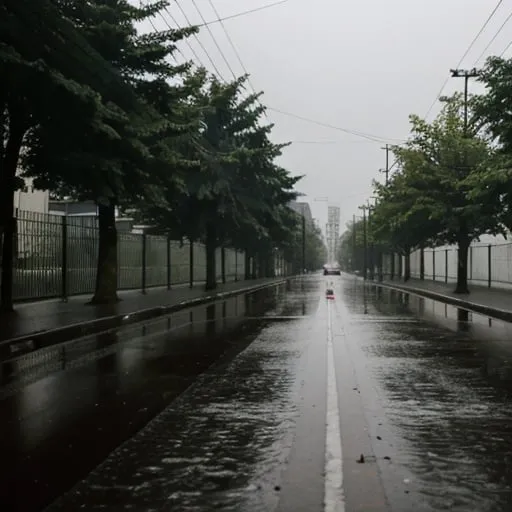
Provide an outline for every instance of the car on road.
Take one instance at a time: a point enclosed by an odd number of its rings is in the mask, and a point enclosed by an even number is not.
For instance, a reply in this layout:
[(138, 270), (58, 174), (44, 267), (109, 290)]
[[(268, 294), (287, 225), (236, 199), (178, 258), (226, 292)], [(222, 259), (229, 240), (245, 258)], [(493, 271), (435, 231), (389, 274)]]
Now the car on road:
[(324, 268), (323, 273), (325, 275), (341, 275), (341, 270), (339, 266), (337, 265), (324, 265), (323, 270)]

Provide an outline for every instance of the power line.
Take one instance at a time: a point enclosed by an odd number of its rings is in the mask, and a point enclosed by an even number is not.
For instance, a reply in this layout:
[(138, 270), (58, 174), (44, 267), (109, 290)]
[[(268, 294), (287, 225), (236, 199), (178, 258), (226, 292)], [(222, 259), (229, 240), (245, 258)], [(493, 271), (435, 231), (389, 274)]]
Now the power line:
[(308, 140), (292, 140), (291, 143), (294, 144), (317, 144), (319, 145), (330, 144), (372, 144), (376, 142), (372, 140)]
[[(249, 76), (249, 74), (241, 58), (240, 54), (237, 49), (224, 24), (220, 17), (219, 13), (214, 5), (213, 0), (208, 0), (217, 18), (220, 23), (223, 30), (230, 45), (233, 50), (236, 57), (244, 73), (247, 77), (247, 81), (253, 92), (256, 96), (256, 91)], [(262, 103), (258, 101), (262, 107)]]
[[(197, 35), (198, 34), (194, 34), (194, 37), (203, 50), (211, 64), (217, 75), (222, 81), (226, 81), (225, 80), (215, 64), (213, 60), (208, 52)], [(191, 22), (178, 0), (176, 0), (176, 4), (182, 13), (185, 19), (189, 26), (195, 26)], [(170, 14), (168, 9), (166, 6), (165, 10)], [(180, 29), (179, 25), (178, 26)]]
[(490, 41), (477, 59), (474, 65), (476, 66), (481, 59), (492, 44), (501, 32), (505, 26), (512, 17), (512, 11), (507, 17), (503, 23)]
[[(200, 63), (203, 68), (206, 68), (197, 53), (189, 42), (188, 38), (184, 38), (185, 42), (191, 51), (196, 60)], [(168, 14), (175, 24), (177, 29), (182, 29), (176, 19), (168, 9), (167, 7), (164, 7), (165, 12)], [(160, 10), (159, 14), (164, 22), (170, 30), (175, 30), (170, 24)], [(183, 54), (180, 49), (180, 53)]]
[[(497, 4), (492, 11), (480, 29), (467, 48), (456, 66), (456, 69), (460, 67), (463, 61), (473, 47), (475, 43), (483, 32), (503, 2), (503, 0), (499, 0)], [(442, 94), (447, 84), (450, 79), (450, 76), (448, 76), (437, 94), (424, 117), (425, 119), (428, 117), (439, 98)]]
[[(286, 115), (297, 119), (340, 131), (359, 137), (364, 138), (371, 142), (382, 142), (388, 140), (393, 140), (397, 142), (403, 142), (403, 140), (397, 139), (386, 138), (366, 133), (339, 127), (280, 110), (278, 109), (267, 107), (268, 110), (272, 110), (283, 115)], [(209, 1), (218, 19), (217, 21), (220, 22), (227, 37), (245, 74), (248, 75), (247, 70), (230, 36), (226, 29), (212, 0)], [(210, 56), (198, 38), (196, 38), (209, 59), (220, 78), (223, 79), (221, 75)], [(236, 78), (225, 56), (222, 52), (214, 36), (210, 30), (210, 34), (214, 40), (229, 68), (234, 77)], [(177, 0), (176, 2), (187, 22), (192, 26), (190, 20)], [(166, 7), (165, 10), (174, 22), (179, 30), (181, 29), (180, 25)], [(327, 141), (295, 141), (298, 143), (325, 144)], [(185, 39), (194, 55), (197, 60), (204, 67), (203, 63), (199, 58), (197, 54), (187, 40)], [(203, 16), (195, 1), (196, 0), (192, 0), (202, 20), (204, 20)], [(164, 16), (160, 13), (164, 21), (171, 30), (172, 28)], [(250, 86), (256, 95), (254, 87), (248, 80)], [(336, 143), (337, 141), (330, 141), (329, 143)], [(284, 3), (285, 0), (279, 3)], [(341, 143), (346, 141), (339, 141)], [(261, 10), (261, 8), (255, 10)]]
[(461, 67), (460, 66), (467, 55), (474, 45), (477, 40), (485, 29), (503, 2), (503, 0), (499, 0), (497, 4), (489, 15), (485, 22), (468, 47), (455, 68)]
[(503, 57), (503, 56), (512, 45), (512, 41), (510, 41), (506, 47), (502, 52), (500, 55), (500, 58)]
[[(213, 41), (217, 48), (225, 63), (232, 75), (235, 81), (237, 78), (231, 66), (219, 44), (212, 31), (209, 25), (207, 24), (205, 19), (195, 0), (191, 0), (194, 6), (205, 26)], [(176, 0), (176, 3), (179, 4), (179, 0)], [(223, 24), (222, 25), (224, 28)]]
[[(220, 17), (219, 13), (216, 8), (212, 0), (208, 0), (223, 30), (230, 45), (233, 50), (242, 69), (244, 74), (248, 75), (247, 70), (233, 41), (228, 32), (223, 21)], [(249, 81), (249, 83), (255, 94), (254, 86), (253, 88)]]
[(427, 112), (424, 117), (424, 119), (428, 118), (429, 115), (432, 110), (437, 102), (449, 81), (450, 80), (450, 76), (448, 76), (445, 80), (443, 84), (436, 95)]
[[(220, 73), (213, 60), (195, 33), (196, 39), (209, 59), (217, 73), (217, 74), (221, 81), (226, 82), (224, 78)], [(198, 61), (203, 68), (207, 68), (206, 67), (197, 54), (189, 42), (185, 37), (185, 41), (189, 47), (197, 61)], [(222, 51), (219, 47), (212, 33), (210, 33), (221, 53), (235, 79), (237, 79), (230, 65)], [(177, 0), (176, 2), (186, 20), (190, 26), (198, 27), (198, 25), (192, 25), (190, 20)], [(168, 9), (169, 8), (164, 8), (167, 13), (171, 18), (175, 24), (178, 29), (182, 28), (176, 19)], [(169, 23), (164, 16), (160, 13), (164, 21), (169, 28), (172, 29)], [(202, 14), (201, 12), (196, 5), (199, 14), (202, 18)], [(267, 115), (265, 112), (265, 116)]]
[(278, 113), (320, 126), (332, 129), (367, 139), (376, 142), (381, 143), (387, 140), (394, 140), (398, 142), (404, 142), (400, 139), (388, 139), (379, 136), (340, 127), (319, 121), (304, 117), (299, 115), (284, 111), (271, 107), (267, 107), (267, 109)]
[[(260, 11), (283, 4), (288, 2), (288, 0), (279, 0), (279, 1), (264, 5), (257, 8), (252, 9), (244, 11), (238, 13), (199, 24), (192, 25), (199, 28), (210, 25), (223, 22), (224, 21), (244, 16)], [(186, 38), (185, 40), (186, 43), (196, 59), (201, 65), (203, 67), (205, 67), (190, 43)], [(172, 15), (167, 7), (164, 7), (165, 10), (170, 17), (173, 21), (178, 29), (181, 28), (175, 17)], [(160, 11), (159, 14), (164, 20), (169, 28), (171, 29), (170, 25), (165, 19)], [(177, 49), (182, 56), (187, 60), (186, 58), (178, 47)], [(206, 50), (202, 49), (207, 53)]]
[(238, 13), (231, 15), (215, 20), (209, 21), (197, 26), (200, 27), (209, 25), (236, 18), (250, 14), (270, 8), (278, 5), (283, 4), (288, 2), (288, 0), (279, 0), (281, 1), (274, 2), (263, 6)]
[[(156, 27), (151, 18), (148, 19), (148, 20), (153, 29), (155, 34), (157, 34), (160, 32), (159, 31)], [(179, 47), (175, 45), (175, 49), (180, 53), (185, 60), (186, 61), (187, 60), (185, 56)], [(175, 62), (178, 64), (178, 61), (175, 55), (174, 56), (174, 52), (172, 52), (171, 55)], [(142, 6), (142, 1), (141, 4)]]
[(219, 23), (220, 23), (226, 37), (237, 58), (238, 61), (243, 70), (244, 74), (248, 75), (247, 71), (238, 51), (223, 22), (212, 0), (208, 0), (216, 16)]

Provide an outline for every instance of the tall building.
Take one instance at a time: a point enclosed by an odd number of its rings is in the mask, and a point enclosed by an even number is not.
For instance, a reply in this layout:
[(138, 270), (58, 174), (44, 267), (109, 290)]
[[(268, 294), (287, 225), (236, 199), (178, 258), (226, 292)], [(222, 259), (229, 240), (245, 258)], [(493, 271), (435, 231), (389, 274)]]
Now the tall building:
[(326, 237), (328, 256), (328, 263), (335, 263), (337, 260), (337, 252), (339, 236), (340, 220), (340, 208), (336, 206), (328, 206), (328, 221), (326, 225)]
[(309, 203), (303, 202), (291, 201), (288, 206), (293, 210), (300, 215), (305, 217), (306, 225), (310, 228), (314, 226), (314, 221), (312, 215), (311, 209)]

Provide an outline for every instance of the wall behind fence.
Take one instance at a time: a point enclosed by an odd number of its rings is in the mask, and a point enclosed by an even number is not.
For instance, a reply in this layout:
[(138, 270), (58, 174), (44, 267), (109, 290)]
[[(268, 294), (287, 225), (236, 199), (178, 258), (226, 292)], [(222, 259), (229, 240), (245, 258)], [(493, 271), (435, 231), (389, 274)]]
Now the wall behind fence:
[[(476, 285), (501, 288), (512, 288), (512, 243), (499, 241), (501, 243), (488, 244), (479, 242), (475, 242), (470, 246), (468, 254), (468, 283)], [(424, 279), (447, 283), (455, 283), (457, 279), (458, 251), (454, 246), (437, 247), (424, 249)], [(421, 278), (421, 251), (418, 249), (410, 254), (410, 264), (411, 278)], [(395, 255), (395, 277), (403, 277), (405, 266), (403, 257)], [(391, 261), (392, 255), (386, 254), (383, 259), (383, 272), (386, 277), (390, 277), (392, 266)]]
[[(39, 299), (93, 293), (95, 288), (96, 266), (99, 242), (97, 220), (93, 217), (67, 217), (31, 212), (17, 211), (16, 250), (13, 293), (15, 300)], [(143, 289), (152, 287), (185, 284), (190, 283), (191, 271), (191, 251), (189, 242), (182, 243), (163, 236), (137, 234), (118, 231), (118, 289)], [(245, 253), (227, 247), (224, 252), (225, 281), (243, 280), (245, 275)], [(203, 244), (193, 243), (193, 283), (200, 283), (206, 281), (206, 251)], [(219, 247), (217, 251), (217, 280), (222, 281), (222, 251)], [(276, 269), (276, 275), (282, 275), (285, 271), (280, 267)], [(282, 258), (276, 258), (277, 263), (282, 263)]]

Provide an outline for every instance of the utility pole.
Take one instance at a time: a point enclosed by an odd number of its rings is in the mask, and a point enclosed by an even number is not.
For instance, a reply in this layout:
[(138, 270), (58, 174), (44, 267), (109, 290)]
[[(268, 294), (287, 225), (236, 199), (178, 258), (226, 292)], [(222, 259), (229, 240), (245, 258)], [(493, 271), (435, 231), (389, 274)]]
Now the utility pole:
[(374, 273), (375, 265), (375, 261), (374, 248), (372, 231), (371, 218), (371, 213), (372, 207), (369, 200), (367, 201), (368, 207), (367, 205), (368, 213), (368, 233), (370, 236), (369, 252), (370, 254), (369, 260), (370, 270), (370, 280), (374, 280), (375, 275)]
[[(464, 78), (464, 138), (468, 139), (468, 83), (470, 78), (479, 76), (479, 72), (475, 67), (470, 70), (454, 69), (450, 69), (452, 77), (460, 78)], [(455, 292), (469, 293), (467, 286), (467, 254), (468, 248), (465, 249), (466, 253), (462, 255), (459, 248), (459, 252), (457, 270), (457, 287)], [(465, 146), (464, 157), (464, 165), (466, 169), (468, 169), (467, 146)], [(466, 265), (462, 262), (465, 258)]]
[(475, 68), (469, 70), (457, 69), (451, 69), (450, 71), (452, 77), (460, 78), (464, 78), (464, 135), (467, 136), (468, 124), (468, 84), (469, 78), (471, 78), (479, 76), (479, 71)]
[(352, 262), (351, 269), (353, 273), (356, 269), (356, 218), (354, 214), (353, 217), (353, 225), (352, 232), (353, 230), (352, 236), (353, 240), (352, 241)]
[(304, 274), (306, 270), (306, 220), (305, 215), (302, 215), (302, 269), (301, 274)]
[(387, 187), (389, 180), (389, 171), (390, 173), (389, 164), (389, 153), (390, 149), (389, 144), (386, 144), (385, 147), (380, 148), (386, 151), (386, 165), (384, 170), (380, 172), (384, 172), (385, 174), (385, 183)]
[(367, 236), (366, 213), (366, 205), (364, 205), (359, 208), (363, 210), (363, 278), (366, 282), (367, 278), (368, 253), (367, 248)]

